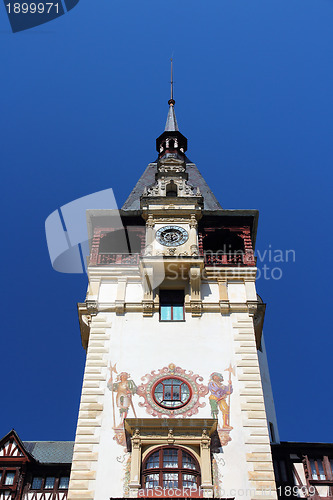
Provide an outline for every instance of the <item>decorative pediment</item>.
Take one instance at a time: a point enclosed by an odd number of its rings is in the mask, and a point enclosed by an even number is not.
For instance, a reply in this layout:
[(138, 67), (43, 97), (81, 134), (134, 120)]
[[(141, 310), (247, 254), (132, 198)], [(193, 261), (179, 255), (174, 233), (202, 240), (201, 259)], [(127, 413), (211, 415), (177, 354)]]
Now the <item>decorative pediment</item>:
[(173, 157), (169, 157), (159, 161), (157, 167), (158, 172), (165, 173), (181, 173), (185, 172), (186, 166), (185, 161), (182, 160), (178, 158)]
[[(202, 197), (199, 188), (196, 188), (188, 183), (185, 178), (159, 178), (153, 185), (144, 188), (142, 197), (168, 197), (172, 196), (173, 198), (182, 197)], [(172, 192), (172, 195), (169, 193)]]
[(0, 460), (3, 458), (17, 458), (21, 457), (23, 460), (29, 457), (20, 439), (14, 430), (12, 430), (5, 436), (0, 441)]

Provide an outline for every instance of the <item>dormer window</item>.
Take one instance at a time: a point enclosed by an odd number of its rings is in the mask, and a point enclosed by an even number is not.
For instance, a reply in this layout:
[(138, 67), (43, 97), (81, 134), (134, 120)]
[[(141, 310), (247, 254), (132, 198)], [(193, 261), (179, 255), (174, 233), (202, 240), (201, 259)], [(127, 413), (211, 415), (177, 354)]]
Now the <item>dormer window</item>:
[(177, 186), (172, 180), (166, 187), (166, 196), (171, 197), (177, 197)]

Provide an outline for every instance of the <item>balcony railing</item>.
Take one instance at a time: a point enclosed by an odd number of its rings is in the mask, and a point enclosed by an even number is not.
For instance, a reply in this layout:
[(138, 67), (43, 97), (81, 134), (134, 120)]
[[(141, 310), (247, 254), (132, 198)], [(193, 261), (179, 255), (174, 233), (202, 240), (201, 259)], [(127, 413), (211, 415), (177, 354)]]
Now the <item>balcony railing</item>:
[[(224, 253), (226, 254), (206, 252), (204, 254), (205, 266), (255, 266), (256, 264), (254, 256), (252, 253)], [(131, 265), (135, 266), (139, 265), (141, 254), (137, 253), (133, 254), (123, 253), (106, 253), (98, 253), (97, 265)]]
[(99, 253), (97, 261), (97, 265), (139, 265), (140, 254), (127, 254), (121, 253), (123, 254), (115, 253)]
[(207, 252), (204, 253), (205, 265), (208, 266), (255, 266), (255, 259), (253, 253), (242, 253), (238, 252), (221, 254), (223, 253), (215, 253)]

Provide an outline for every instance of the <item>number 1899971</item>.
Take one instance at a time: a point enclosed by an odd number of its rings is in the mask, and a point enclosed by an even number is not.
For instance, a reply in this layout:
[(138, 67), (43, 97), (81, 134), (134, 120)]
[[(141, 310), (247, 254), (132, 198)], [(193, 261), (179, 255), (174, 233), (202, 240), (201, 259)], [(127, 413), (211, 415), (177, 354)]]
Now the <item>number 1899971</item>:
[(9, 14), (50, 14), (51, 12), (59, 14), (59, 3), (45, 3), (26, 2), (22, 3), (14, 2), (9, 2), (6, 6)]

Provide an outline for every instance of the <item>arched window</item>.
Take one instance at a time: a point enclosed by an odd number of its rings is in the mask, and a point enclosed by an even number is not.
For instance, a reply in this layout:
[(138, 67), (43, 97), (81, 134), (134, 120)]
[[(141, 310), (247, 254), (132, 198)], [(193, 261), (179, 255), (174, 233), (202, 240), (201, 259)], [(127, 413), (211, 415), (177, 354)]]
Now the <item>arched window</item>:
[(171, 197), (177, 197), (177, 185), (173, 182), (175, 181), (171, 181), (166, 187), (166, 196)]
[(167, 446), (156, 449), (147, 456), (143, 463), (142, 478), (142, 488), (147, 489), (165, 488), (168, 489), (181, 489), (185, 488), (193, 490), (198, 490), (200, 485), (200, 467), (195, 457), (189, 451), (177, 446)]

